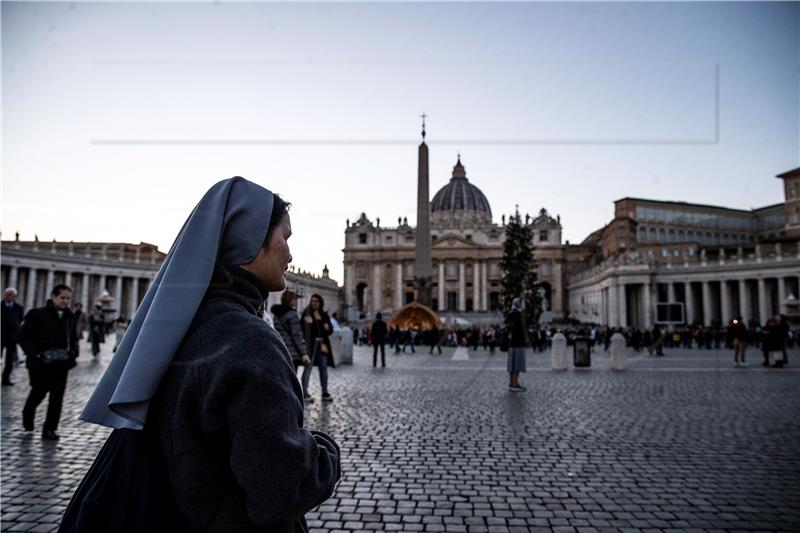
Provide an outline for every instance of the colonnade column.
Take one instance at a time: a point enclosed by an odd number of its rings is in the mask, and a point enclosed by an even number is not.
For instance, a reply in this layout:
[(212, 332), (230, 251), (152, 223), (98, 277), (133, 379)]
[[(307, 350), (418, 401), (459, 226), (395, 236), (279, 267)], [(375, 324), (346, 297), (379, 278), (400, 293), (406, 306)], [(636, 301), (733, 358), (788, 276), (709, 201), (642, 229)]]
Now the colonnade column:
[(767, 301), (766, 286), (765, 279), (761, 278), (757, 281), (758, 289), (758, 304), (759, 314), (758, 323), (762, 325), (765, 324), (769, 316), (769, 313), (767, 307)]
[(128, 309), (128, 319), (132, 319), (138, 307), (138, 278), (134, 276), (131, 280), (131, 286), (129, 294)]
[(786, 289), (784, 277), (780, 276), (777, 278), (778, 298), (778, 312), (782, 314), (786, 313), (785, 303), (786, 297)]
[(32, 267), (29, 270), (25, 298), (25, 304), (24, 304), (26, 312), (34, 307), (35, 301), (36, 279), (36, 269)]
[(676, 301), (674, 282), (667, 282), (667, 290), (668, 294), (667, 299), (668, 302), (672, 303)]
[(704, 326), (711, 326), (712, 320), (711, 293), (710, 286), (708, 281), (702, 281), (702, 298), (703, 318)]
[(99, 287), (97, 296), (99, 296), (105, 290), (107, 290), (107, 278), (106, 274), (101, 274), (100, 277)]
[(628, 327), (627, 318), (627, 305), (626, 290), (626, 286), (623, 282), (622, 284), (620, 284), (618, 289), (619, 295), (618, 297), (619, 301), (619, 325), (622, 327)]
[(89, 302), (89, 295), (90, 275), (87, 271), (82, 274), (81, 295), (83, 308), (86, 313), (91, 312), (91, 306)]
[(489, 298), (488, 273), (488, 261), (481, 261), (482, 279), (482, 302), (481, 311), (489, 311), (489, 306), (488, 302)]
[(403, 265), (401, 261), (398, 261), (396, 268), (396, 285), (395, 308), (398, 309), (403, 306)]
[(743, 322), (748, 325), (752, 321), (751, 310), (750, 297), (745, 278), (738, 280), (740, 312)]
[(8, 286), (15, 289), (19, 292), (19, 288), (17, 287), (18, 279), (18, 266), (12, 266), (9, 271), (9, 275)]
[(49, 298), (51, 292), (54, 287), (54, 276), (55, 272), (51, 269), (47, 269), (47, 274), (45, 288), (45, 293), (44, 295), (45, 299)]
[(685, 308), (686, 306), (686, 323), (690, 325), (694, 323), (696, 319), (695, 314), (694, 301), (691, 287), (691, 283), (687, 281), (688, 282), (684, 282)]
[(122, 317), (122, 311), (121, 307), (122, 301), (122, 290), (123, 276), (117, 276), (116, 278), (115, 293), (114, 297), (117, 310), (117, 318)]
[(728, 326), (732, 318), (731, 313), (731, 307), (729, 285), (724, 279), (720, 281), (721, 316), (722, 327)]
[(476, 261), (473, 264), (473, 311), (478, 311), (481, 309), (480, 304), (480, 297), (481, 293), (480, 288), (480, 277), (479, 273), (480, 267), (480, 263)]
[(446, 309), (445, 294), (445, 279), (444, 272), (445, 268), (444, 261), (439, 261), (439, 270), (438, 293), (438, 303), (439, 311), (443, 311)]
[(372, 292), (373, 300), (373, 314), (381, 310), (381, 298), (380, 262), (376, 261), (373, 265), (373, 294)]
[(72, 272), (68, 271), (66, 272), (65, 273), (65, 279), (64, 283), (73, 289), (73, 295), (75, 292), (73, 285)]
[(465, 264), (463, 261), (459, 261), (459, 269), (458, 292), (458, 310), (461, 312), (465, 311), (466, 290), (465, 285)]
[(614, 327), (619, 325), (618, 292), (616, 284), (612, 283), (608, 288), (608, 296), (607, 294), (608, 302), (608, 325)]
[(643, 312), (644, 320), (643, 328), (649, 329), (653, 324), (653, 317), (652, 313), (653, 309), (652, 304), (652, 298), (651, 287), (649, 281), (644, 283), (642, 287), (643, 301)]

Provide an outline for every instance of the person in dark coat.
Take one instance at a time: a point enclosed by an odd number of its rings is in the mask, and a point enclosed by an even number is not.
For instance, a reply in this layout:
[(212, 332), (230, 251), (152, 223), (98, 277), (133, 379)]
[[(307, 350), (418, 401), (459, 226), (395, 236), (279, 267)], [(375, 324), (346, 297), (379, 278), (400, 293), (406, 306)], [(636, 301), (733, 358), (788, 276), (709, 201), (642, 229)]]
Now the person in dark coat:
[(42, 433), (43, 440), (59, 440), (57, 432), (67, 380), (68, 371), (75, 366), (78, 355), (77, 342), (74, 326), (74, 318), (69, 308), (72, 292), (68, 285), (56, 285), (51, 292), (51, 298), (44, 307), (31, 309), (25, 316), (19, 335), (19, 343), (26, 355), (26, 366), (29, 372), (31, 389), (23, 410), (23, 426), (26, 431), (34, 431), (35, 410), (45, 397), (49, 395), (47, 414)]
[(373, 367), (377, 367), (377, 358), (378, 350), (380, 347), (382, 367), (386, 367), (385, 351), (385, 347), (387, 332), (387, 327), (386, 323), (382, 318), (382, 314), (378, 312), (371, 327), (371, 336), (373, 348)]
[(11, 386), (15, 384), (11, 380), (12, 372), (18, 356), (17, 351), (18, 338), (20, 327), (24, 314), (23, 307), (15, 301), (17, 294), (16, 289), (10, 287), (4, 290), (4, 299), (0, 309), (1, 324), (0, 333), (0, 339), (2, 343), (2, 349), (5, 354), (5, 363), (2, 374), (2, 385), (7, 386)]
[(319, 370), (322, 393), (322, 401), (329, 402), (334, 400), (328, 390), (328, 367), (335, 368), (335, 364), (329, 336), (334, 331), (328, 315), (324, 309), (324, 299), (318, 294), (311, 294), (308, 307), (302, 312), (302, 320), (307, 347), (312, 347), (311, 365), (305, 368), (302, 375), (302, 384), (304, 397), (308, 402), (311, 398), (308, 389), (310, 379), (313, 366), (317, 366)]
[(100, 344), (105, 343), (105, 316), (100, 305), (93, 305), (92, 313), (89, 316), (89, 320), (90, 336), (92, 348), (92, 354), (95, 360), (100, 352)]
[(266, 295), (286, 289), (285, 272), (292, 259), (287, 241), (292, 231), (286, 203), (264, 188), (238, 177), (216, 183), (206, 194), (189, 217), (143, 299), (119, 347), (81, 415), (82, 420), (115, 428), (68, 506), (59, 533), (95, 531), (177, 533), (191, 532), (296, 533), (308, 531), (304, 515), (330, 497), (340, 476), (340, 449), (329, 435), (304, 428), (302, 391), (287, 348), (277, 331), (263, 320)]
[(296, 292), (286, 289), (281, 296), (281, 303), (273, 305), (270, 310), (274, 317), (273, 323), (275, 328), (280, 334), (289, 352), (295, 368), (311, 364), (304, 338), (302, 326), (296, 310), (297, 300)]
[(526, 349), (529, 344), (524, 316), (522, 312), (524, 308), (521, 298), (514, 298), (512, 302), (512, 308), (507, 318), (509, 341), (507, 369), (509, 373), (509, 389), (513, 392), (523, 392), (527, 389), (519, 384), (519, 374), (526, 371)]
[(438, 327), (434, 324), (429, 332), (429, 343), (430, 349), (429, 354), (433, 354), (435, 349), (438, 349), (438, 353), (441, 354), (442, 352), (441, 345), (443, 338), (442, 332), (440, 331)]

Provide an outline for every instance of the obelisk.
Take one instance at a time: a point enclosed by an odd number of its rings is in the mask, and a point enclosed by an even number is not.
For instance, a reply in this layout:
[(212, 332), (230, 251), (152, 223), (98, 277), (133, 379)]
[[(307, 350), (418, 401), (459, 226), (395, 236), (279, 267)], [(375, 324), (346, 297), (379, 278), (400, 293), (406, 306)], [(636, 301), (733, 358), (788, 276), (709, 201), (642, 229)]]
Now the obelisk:
[(429, 190), (429, 177), (428, 148), (425, 142), (425, 122), (426, 114), (421, 114), (422, 122), (422, 141), (418, 150), (418, 193), (415, 258), (414, 283), (417, 293), (416, 302), (431, 307), (432, 273)]

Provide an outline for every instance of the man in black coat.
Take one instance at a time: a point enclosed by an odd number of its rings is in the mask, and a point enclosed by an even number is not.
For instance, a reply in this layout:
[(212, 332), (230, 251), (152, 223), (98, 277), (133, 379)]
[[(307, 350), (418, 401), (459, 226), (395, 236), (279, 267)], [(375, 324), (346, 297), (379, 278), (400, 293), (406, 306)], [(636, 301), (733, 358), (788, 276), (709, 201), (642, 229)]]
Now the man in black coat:
[(373, 346), (373, 367), (377, 367), (377, 359), (378, 347), (380, 347), (382, 367), (386, 367), (385, 352), (385, 347), (387, 332), (387, 325), (382, 319), (382, 314), (378, 312), (371, 328), (371, 338)]
[(16, 289), (10, 287), (5, 290), (3, 303), (0, 307), (1, 324), (0, 337), (2, 340), (2, 349), (5, 350), (5, 365), (2, 374), (2, 385), (6, 386), (15, 385), (11, 380), (11, 374), (17, 358), (17, 345), (20, 326), (24, 315), (22, 306), (15, 302), (17, 294)]
[[(41, 438), (48, 440), (58, 440), (57, 432), (66, 384), (68, 371), (76, 365), (75, 360), (78, 355), (78, 346), (73, 315), (69, 308), (73, 290), (66, 285), (55, 285), (46, 306), (30, 310), (26, 315), (19, 334), (19, 343), (26, 355), (26, 366), (29, 372), (31, 389), (23, 410), (23, 425), (26, 431), (32, 431), (34, 427), (35, 411), (44, 398), (49, 394), (48, 410)], [(66, 360), (60, 360), (57, 356), (58, 350), (66, 350)]]

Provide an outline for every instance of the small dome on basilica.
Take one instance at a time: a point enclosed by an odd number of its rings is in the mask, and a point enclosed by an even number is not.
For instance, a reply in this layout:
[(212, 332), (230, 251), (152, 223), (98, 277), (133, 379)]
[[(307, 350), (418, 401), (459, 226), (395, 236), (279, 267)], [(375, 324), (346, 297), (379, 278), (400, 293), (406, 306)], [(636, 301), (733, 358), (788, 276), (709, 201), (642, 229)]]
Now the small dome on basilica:
[(435, 194), (431, 203), (431, 214), (434, 219), (455, 215), (459, 212), (472, 212), (477, 218), (487, 221), (491, 221), (491, 209), (487, 199), (480, 189), (468, 181), (465, 169), (460, 160), (460, 155), (454, 167), (451, 180)]

